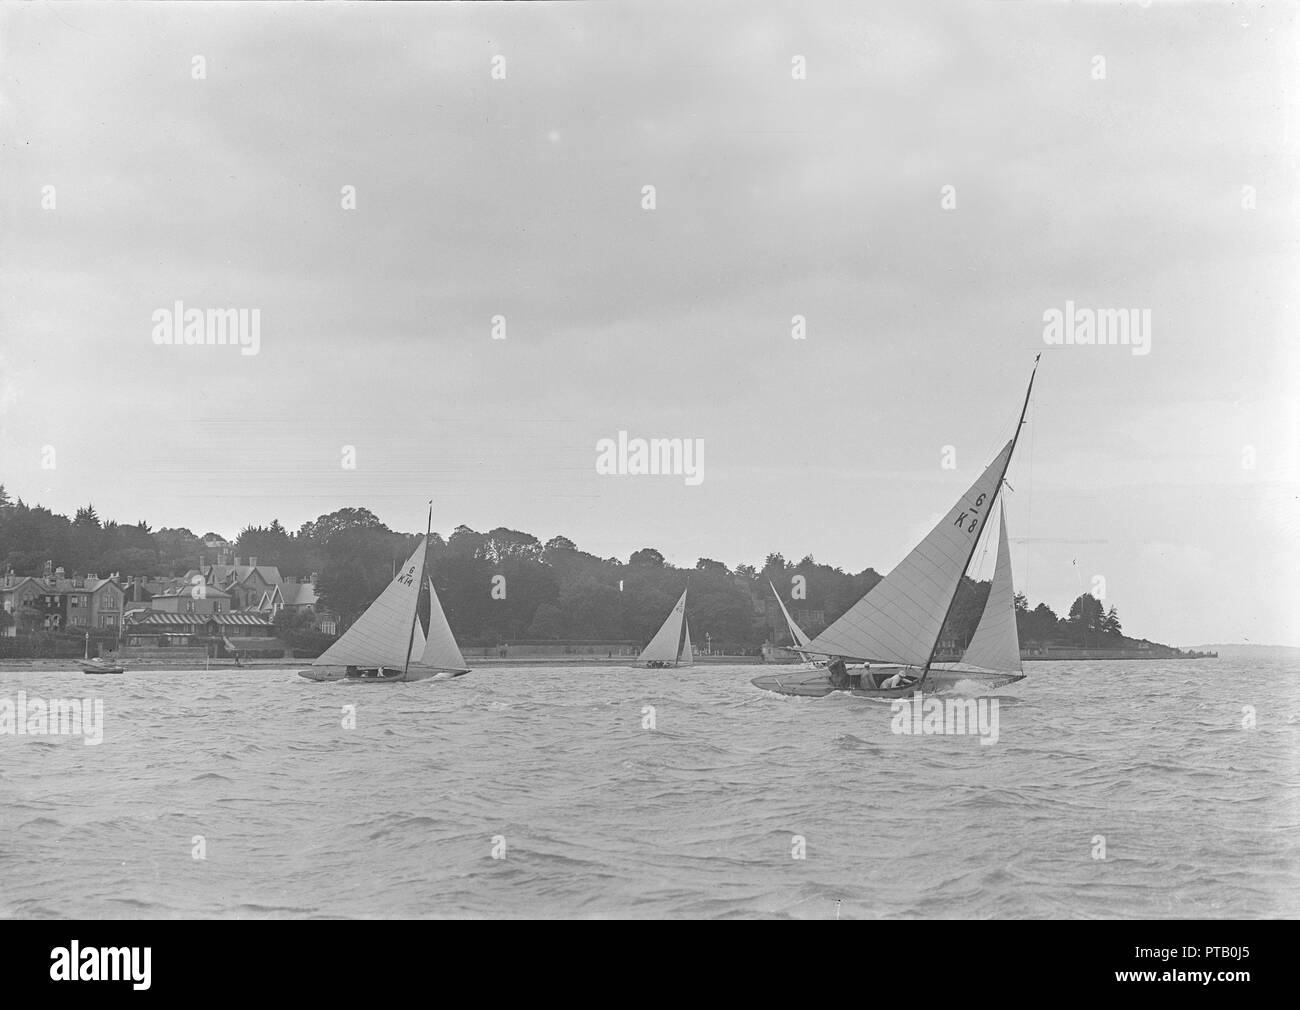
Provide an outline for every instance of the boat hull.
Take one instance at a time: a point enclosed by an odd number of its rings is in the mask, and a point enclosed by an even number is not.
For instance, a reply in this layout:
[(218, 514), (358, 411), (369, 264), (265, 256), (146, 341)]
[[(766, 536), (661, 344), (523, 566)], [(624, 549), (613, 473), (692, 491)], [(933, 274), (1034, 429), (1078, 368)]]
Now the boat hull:
[(369, 685), (400, 683), (408, 683), (425, 680), (439, 681), (455, 679), (469, 673), (469, 670), (457, 671), (430, 669), (411, 669), (405, 672), (395, 671), (390, 675), (379, 676), (367, 675), (363, 672), (349, 673), (347, 669), (338, 667), (322, 667), (297, 671), (300, 677), (315, 682), (328, 682)]
[(84, 674), (123, 674), (126, 668), (119, 666), (112, 666), (104, 664), (98, 664), (87, 661), (83, 661), (79, 663)]
[(895, 688), (862, 688), (860, 677), (852, 676), (850, 688), (839, 688), (832, 686), (829, 674), (823, 671), (796, 671), (798, 672), (766, 674), (752, 679), (751, 683), (760, 689), (790, 696), (818, 698), (837, 693), (858, 697), (888, 699), (910, 697), (917, 693), (932, 694), (952, 687), (960, 681), (973, 681), (987, 684), (989, 688), (998, 687), (1023, 679), (1024, 675), (1000, 675), (995, 679), (985, 679), (973, 674), (930, 671), (922, 691), (915, 683)]

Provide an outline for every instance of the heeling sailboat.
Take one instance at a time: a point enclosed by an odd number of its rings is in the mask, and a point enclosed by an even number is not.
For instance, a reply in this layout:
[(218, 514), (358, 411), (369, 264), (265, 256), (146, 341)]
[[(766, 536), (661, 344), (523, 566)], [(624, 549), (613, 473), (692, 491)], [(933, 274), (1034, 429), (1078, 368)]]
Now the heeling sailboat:
[(428, 633), (421, 628), (418, 611), (421, 589), (425, 584), (425, 557), (431, 529), (431, 506), (428, 527), (418, 547), (387, 587), (371, 605), (322, 655), (313, 661), (312, 669), (299, 671), (301, 677), (314, 681), (342, 681), (362, 683), (405, 682), (456, 677), (469, 672), (445, 617), (431, 579), (427, 580), (430, 604)]
[(685, 616), (685, 604), (688, 590), (684, 591), (663, 624), (637, 658), (635, 665), (643, 665), (648, 668), (667, 668), (693, 665), (693, 652), (689, 631), (689, 624)]
[[(960, 583), (973, 557), (982, 532), (997, 500), (1026, 416), (1033, 385), (1032, 373), (1014, 435), (936, 527), (875, 587), (807, 645), (807, 650), (835, 657), (826, 673), (760, 676), (751, 682), (762, 689), (800, 696), (822, 696), (840, 690), (861, 696), (888, 698), (909, 696), (928, 687), (934, 689), (966, 678), (966, 674), (934, 665), (942, 630), (952, 610)], [(985, 634), (983, 619), (970, 645), (977, 647), (971, 659), (1007, 666), (1004, 630), (995, 635), (993, 623)], [(1009, 550), (1001, 586), (996, 573), (984, 614), (1001, 629), (1005, 616), (998, 602), (1011, 588)], [(1017, 649), (1015, 672), (992, 670), (970, 662), (970, 672), (996, 675), (989, 686), (1000, 686), (1022, 678)], [(870, 668), (850, 674), (842, 662), (850, 658), (866, 662)], [(1007, 542), (1004, 532), (999, 545), (999, 565)], [(1014, 630), (1014, 602), (1010, 619)]]

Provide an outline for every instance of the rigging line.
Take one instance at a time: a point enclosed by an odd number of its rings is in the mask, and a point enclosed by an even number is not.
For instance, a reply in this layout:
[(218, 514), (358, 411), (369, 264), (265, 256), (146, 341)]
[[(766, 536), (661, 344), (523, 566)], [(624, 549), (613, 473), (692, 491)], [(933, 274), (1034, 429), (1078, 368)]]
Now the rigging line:
[[(1026, 467), (1026, 482), (1028, 486), (1026, 492), (1026, 507), (1025, 514), (1026, 534), (1032, 537), (1032, 510), (1034, 481), (1033, 476), (1037, 425), (1031, 421), (1031, 437), (1029, 451), (1029, 456)], [(1030, 561), (1032, 552), (1027, 545), (1025, 551), (1023, 594), (1024, 592), (1027, 606), (1029, 601)], [(1036, 422), (1036, 400), (1030, 405), (1033, 412), (1033, 421)]]

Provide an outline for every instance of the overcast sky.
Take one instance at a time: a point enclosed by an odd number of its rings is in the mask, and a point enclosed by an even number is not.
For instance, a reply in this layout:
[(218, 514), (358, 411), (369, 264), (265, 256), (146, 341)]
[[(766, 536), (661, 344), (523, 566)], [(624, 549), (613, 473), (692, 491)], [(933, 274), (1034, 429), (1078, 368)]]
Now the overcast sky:
[[(1045, 351), (1007, 502), (1017, 588), (1062, 610), (1099, 575), (1128, 632), (1178, 644), (1228, 640), (1300, 645), (1295, 292), (1297, 15), (1295, 6), (976, 3), (926, 4), (202, 5), (9, 4), (0, 9), (0, 269), (0, 477), (12, 493), (64, 513), (92, 500), (101, 517), (234, 535), (248, 522), (298, 524), (344, 505), (368, 506), (395, 529), (423, 529), (426, 498), (435, 498), (435, 528), (512, 526), (546, 538), (561, 532), (602, 557), (654, 545), (676, 564), (760, 562), (767, 551), (886, 572), (949, 507), (1011, 433), (1035, 353)], [(597, 475), (595, 444), (618, 434), (704, 439), (704, 480)], [(260, 349), (155, 345), (152, 314), (179, 299), (188, 307), (260, 309)], [(1122, 346), (1044, 347), (1044, 312), (1076, 306), (1151, 310), (1150, 354)], [(791, 338), (793, 316), (807, 317), (807, 339)], [(506, 317), (506, 340), (492, 340), (492, 316)]]

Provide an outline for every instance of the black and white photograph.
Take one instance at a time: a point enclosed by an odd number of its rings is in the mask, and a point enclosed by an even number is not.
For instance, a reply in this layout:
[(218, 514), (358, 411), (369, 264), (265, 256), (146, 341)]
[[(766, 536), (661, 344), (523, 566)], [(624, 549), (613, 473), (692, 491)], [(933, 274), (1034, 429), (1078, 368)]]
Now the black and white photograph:
[[(1248, 983), (1253, 965), (1232, 923), (1300, 918), (1300, 352), (1297, 348), (1300, 7), (1290, 3), (949, 0), (942, 2), (50, 3), (0, 5), (0, 918), (12, 923), (171, 920), (909, 920), (1221, 920), (1169, 954), (1160, 937), (1094, 967), (1113, 982)], [(66, 930), (39, 977), (149, 986), (149, 960)], [(902, 934), (867, 925), (845, 944), (899, 944)]]

